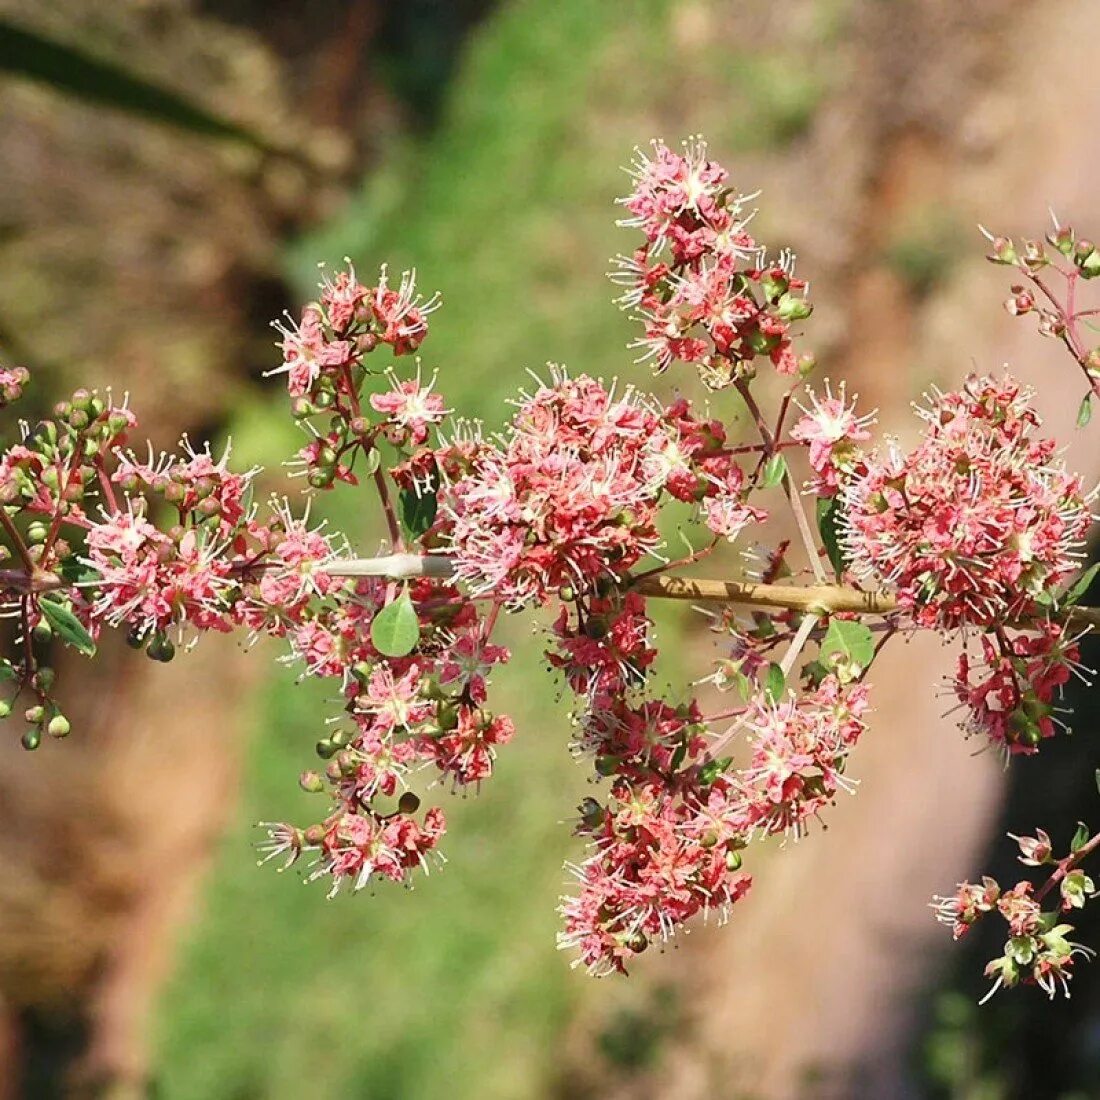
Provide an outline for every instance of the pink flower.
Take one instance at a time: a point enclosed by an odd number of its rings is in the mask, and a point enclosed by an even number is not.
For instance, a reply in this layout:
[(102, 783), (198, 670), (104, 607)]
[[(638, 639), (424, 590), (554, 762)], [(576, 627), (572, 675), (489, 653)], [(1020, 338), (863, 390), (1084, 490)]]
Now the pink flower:
[(371, 407), (389, 417), (387, 436), (395, 446), (419, 446), (427, 440), (430, 427), (441, 423), (447, 414), (443, 399), (440, 395), (432, 392), (435, 382), (435, 376), (427, 386), (422, 386), (420, 379), (400, 381), (391, 373), (392, 391), (385, 393), (371, 395), (370, 400)]
[(843, 383), (835, 397), (826, 382), (826, 394), (824, 399), (810, 391), (810, 407), (790, 431), (791, 439), (808, 444), (810, 464), (816, 476), (810, 487), (817, 496), (832, 496), (836, 494), (841, 479), (855, 473), (862, 457), (858, 444), (871, 438), (867, 429), (874, 421), (874, 414), (856, 417), (854, 397), (849, 405)]

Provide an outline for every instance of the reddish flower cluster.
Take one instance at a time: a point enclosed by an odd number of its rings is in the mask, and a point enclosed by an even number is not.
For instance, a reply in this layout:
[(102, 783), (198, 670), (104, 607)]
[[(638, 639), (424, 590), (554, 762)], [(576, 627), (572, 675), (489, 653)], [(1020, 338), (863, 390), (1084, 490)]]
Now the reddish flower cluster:
[(747, 231), (743, 197), (729, 186), (726, 170), (708, 158), (706, 143), (693, 140), (680, 154), (655, 141), (652, 158), (639, 151), (631, 173), (635, 183), (632, 192), (620, 201), (632, 215), (619, 224), (641, 230), (647, 240), (630, 258), (619, 257), (615, 281), (626, 288), (620, 302), (639, 316), (645, 333), (633, 346), (642, 350), (640, 361), (652, 359), (659, 372), (676, 360), (695, 364), (707, 385), (717, 390), (754, 374), (756, 357), (766, 356), (781, 374), (796, 375), (812, 366), (812, 357), (797, 357), (791, 343), (791, 324), (808, 317), (812, 308), (803, 295), (806, 284), (792, 275), (793, 259), (785, 253), (778, 262), (767, 263), (764, 251)]
[(1068, 995), (1074, 957), (1093, 958), (1095, 951), (1066, 939), (1073, 926), (1059, 922), (1059, 912), (1080, 907), (1096, 892), (1093, 883), (1077, 868), (1068, 872), (1063, 880), (1060, 909), (1044, 912), (1031, 882), (1023, 880), (1004, 892), (995, 879), (985, 876), (980, 884), (960, 883), (955, 896), (933, 898), (937, 919), (951, 927), (955, 939), (959, 939), (985, 914), (996, 911), (1006, 924), (1008, 935), (1003, 954), (986, 965), (985, 975), (995, 981), (983, 1003), (1001, 988), (1011, 988), (1021, 983), (1038, 985), (1052, 999), (1059, 990)]
[(759, 696), (751, 703), (747, 723), (750, 731), (751, 761), (740, 777), (743, 788), (745, 821), (749, 829), (804, 836), (809, 822), (835, 801), (838, 790), (855, 788), (845, 777), (846, 760), (865, 728), (863, 717), (868, 705), (867, 687), (861, 684), (845, 689), (835, 675), (828, 675), (815, 690), (805, 692), (801, 698), (790, 697), (773, 702)]
[(863, 579), (896, 587), (899, 600), (919, 625), (943, 630), (1017, 620), (1031, 611), (1079, 568), (1082, 543), (1092, 521), (1080, 480), (1055, 461), (1055, 441), (1033, 437), (1040, 420), (1030, 407), (1030, 393), (1013, 380), (972, 376), (960, 392), (938, 395), (921, 414), (927, 425), (925, 437), (907, 456), (895, 449), (869, 456), (865, 473), (844, 483), (846, 549), (853, 571)]
[(308, 418), (319, 413), (332, 414), (327, 432), (313, 429), (314, 439), (298, 454), (311, 488), (328, 489), (337, 481), (356, 484), (353, 468), (357, 455), (369, 455), (380, 432), (398, 446), (423, 444), (429, 426), (440, 423), (444, 413), (442, 399), (417, 380), (398, 380), (391, 374), (393, 394), (371, 396), (371, 407), (388, 415), (383, 423), (374, 423), (363, 414), (360, 392), (366, 377), (372, 373), (365, 358), (379, 347), (388, 347), (395, 357), (415, 353), (427, 335), (427, 316), (439, 305), (437, 296), (425, 302), (415, 292), (415, 273), (405, 272), (397, 289), (390, 288), (385, 267), (373, 287), (361, 284), (349, 262), (349, 269), (323, 281), (319, 300), (304, 308), (299, 322), (277, 323), (284, 363), (270, 373), (286, 375), (295, 418), (308, 424)]
[(958, 658), (955, 678), (949, 687), (966, 711), (960, 726), (967, 735), (980, 734), (1012, 754), (1036, 753), (1041, 740), (1053, 736), (1057, 725), (1065, 726), (1055, 716), (1055, 700), (1073, 672), (1080, 670), (1078, 645), (1066, 639), (1061, 625), (1047, 622), (1037, 626), (1033, 632), (1019, 633), (1011, 638), (1004, 629), (994, 636), (984, 635), (980, 638), (981, 661), (976, 664), (965, 650)]
[(542, 385), (520, 404), (501, 445), (482, 447), (469, 474), (451, 485), (444, 502), (458, 576), (476, 593), (492, 592), (510, 608), (544, 601), (564, 588), (589, 588), (596, 579), (620, 576), (661, 542), (654, 522), (668, 471), (661, 457), (670, 441), (656, 410), (629, 388), (620, 396), (587, 376), (571, 379), (556, 373), (552, 385)]

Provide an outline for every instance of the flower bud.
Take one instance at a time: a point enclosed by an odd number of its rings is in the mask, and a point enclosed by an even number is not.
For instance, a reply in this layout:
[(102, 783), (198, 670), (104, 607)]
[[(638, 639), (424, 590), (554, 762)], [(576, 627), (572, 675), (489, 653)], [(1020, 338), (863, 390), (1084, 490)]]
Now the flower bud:
[(1018, 256), (1012, 241), (1002, 236), (993, 238), (991, 254), (987, 257), (991, 262), (1008, 265), (1016, 265)]
[(69, 720), (62, 713), (56, 713), (50, 720), (47, 726), (47, 732), (52, 738), (61, 739), (68, 736), (71, 731), (71, 726)]
[(45, 709), (43, 705), (39, 704), (34, 704), (26, 709), (24, 713), (24, 717), (27, 722), (33, 724), (40, 724), (43, 720), (45, 716)]
[(1047, 235), (1048, 242), (1067, 258), (1074, 252), (1075, 235), (1071, 226), (1060, 226)]
[(299, 785), (302, 790), (307, 793), (321, 793), (325, 788), (324, 781), (316, 771), (308, 770), (301, 773), (299, 780)]
[(23, 748), (28, 751), (33, 751), (37, 749), (41, 742), (41, 733), (40, 729), (36, 727), (32, 727), (24, 732), (21, 738), (21, 743)]
[(408, 815), (414, 814), (418, 809), (420, 805), (420, 799), (414, 792), (406, 791), (400, 797), (398, 803), (398, 810), (401, 814)]
[(163, 663), (169, 663), (175, 656), (175, 646), (165, 634), (158, 633), (153, 636), (146, 650), (147, 655), (150, 659)]

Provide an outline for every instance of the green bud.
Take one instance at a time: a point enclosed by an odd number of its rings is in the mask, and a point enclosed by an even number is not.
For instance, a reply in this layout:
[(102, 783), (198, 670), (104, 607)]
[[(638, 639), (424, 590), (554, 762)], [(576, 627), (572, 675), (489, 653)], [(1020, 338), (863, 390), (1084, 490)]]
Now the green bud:
[(146, 655), (152, 660), (163, 663), (169, 663), (175, 656), (175, 646), (169, 638), (162, 633), (156, 633), (146, 648)]
[(595, 769), (598, 774), (605, 777), (612, 775), (617, 771), (620, 763), (619, 758), (609, 755), (603, 755), (596, 758), (595, 765)]
[(785, 321), (798, 321), (809, 317), (813, 311), (813, 305), (804, 298), (795, 296), (788, 293), (783, 295), (777, 305), (778, 316)]
[(24, 732), (21, 738), (21, 743), (23, 748), (28, 751), (33, 751), (37, 749), (41, 742), (41, 731), (36, 727), (32, 727)]
[(68, 736), (71, 731), (71, 725), (68, 719), (62, 714), (58, 713), (50, 720), (47, 726), (47, 733), (52, 737), (60, 739)]
[(335, 755), (338, 750), (339, 746), (335, 745), (330, 739), (326, 738), (318, 741), (315, 746), (315, 750), (318, 756), (324, 759), (328, 759)]
[(10, 716), (12, 709), (12, 705), (10, 701), (4, 700), (0, 700), (0, 720)]
[(316, 771), (304, 771), (299, 778), (299, 784), (302, 790), (308, 793), (321, 793), (325, 788), (324, 781)]

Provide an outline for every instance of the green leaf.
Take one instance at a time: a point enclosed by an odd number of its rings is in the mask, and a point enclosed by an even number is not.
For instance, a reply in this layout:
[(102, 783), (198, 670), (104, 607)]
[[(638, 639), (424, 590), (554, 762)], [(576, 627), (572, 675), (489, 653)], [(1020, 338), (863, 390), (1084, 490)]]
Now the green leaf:
[(1071, 843), (1071, 853), (1076, 853), (1081, 850), (1088, 841), (1090, 837), (1090, 832), (1088, 826), (1082, 822), (1078, 822), (1078, 826)]
[(773, 662), (769, 666), (765, 675), (764, 684), (764, 692), (769, 701), (773, 703), (778, 702), (782, 696), (786, 685), (786, 677), (780, 665)]
[(775, 454), (768, 459), (764, 466), (762, 484), (764, 488), (770, 488), (779, 485), (783, 480), (788, 470), (785, 458), (782, 454)]
[(438, 508), (437, 493), (433, 490), (420, 495), (415, 489), (401, 491), (400, 499), (402, 522), (408, 534), (414, 539), (422, 536), (430, 529), (435, 519)]
[(732, 762), (732, 757), (724, 757), (707, 761), (700, 769), (699, 778), (702, 786), (710, 786), (716, 781), (718, 777), (728, 770)]
[(1091, 392), (1086, 394), (1080, 403), (1076, 419), (1077, 427), (1083, 428), (1090, 422), (1092, 414), (1091, 397)]
[(818, 498), (816, 506), (818, 529), (830, 562), (838, 578), (843, 574), (846, 564), (840, 544), (839, 535), (840, 506), (838, 497)]
[(830, 623), (821, 647), (821, 655), (823, 659), (841, 656), (861, 669), (867, 669), (874, 655), (874, 646), (873, 635), (869, 627), (860, 622), (834, 619)]
[(39, 606), (44, 616), (58, 636), (69, 645), (85, 656), (93, 656), (96, 651), (96, 646), (91, 636), (83, 625), (68, 607), (52, 597), (40, 597)]
[(1059, 601), (1064, 606), (1073, 606), (1086, 595), (1098, 573), (1100, 569), (1100, 561), (1092, 565), (1066, 589)]
[(399, 597), (381, 610), (373, 619), (371, 625), (371, 640), (378, 652), (387, 657), (401, 657), (411, 652), (419, 642), (420, 634), (420, 626), (418, 616), (406, 588)]
[(267, 152), (273, 151), (271, 144), (259, 136), (176, 93), (129, 71), (115, 61), (94, 55), (80, 46), (61, 41), (44, 33), (0, 19), (0, 71), (29, 79), (88, 102), (143, 116), (153, 121), (212, 138), (236, 140)]

